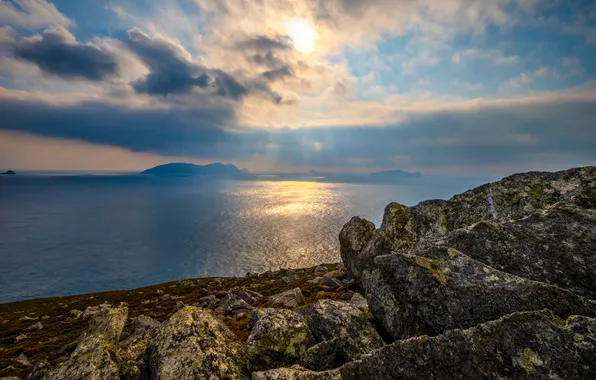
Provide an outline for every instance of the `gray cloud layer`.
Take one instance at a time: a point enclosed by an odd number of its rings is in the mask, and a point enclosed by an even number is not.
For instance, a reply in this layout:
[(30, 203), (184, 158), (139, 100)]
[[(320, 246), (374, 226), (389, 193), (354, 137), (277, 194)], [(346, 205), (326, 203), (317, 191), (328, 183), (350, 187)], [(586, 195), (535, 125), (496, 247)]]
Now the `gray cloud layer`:
[(289, 165), (316, 167), (372, 167), (438, 168), (453, 166), (514, 165), (526, 163), (539, 163), (547, 156), (552, 163), (558, 159), (579, 159), (586, 164), (596, 162), (596, 128), (596, 99), (573, 99), (488, 105), (471, 109), (430, 112), (423, 114), (412, 114), (400, 125), (380, 127), (340, 127), (311, 129), (232, 132), (226, 127), (235, 123), (233, 110), (225, 107), (196, 110), (128, 110), (96, 103), (86, 103), (68, 107), (51, 106), (45, 103), (11, 99), (0, 99), (0, 112), (5, 116), (1, 128), (49, 136), (80, 140), (123, 147), (138, 151), (192, 156), (200, 158), (217, 158), (223, 160), (248, 160), (255, 155)]

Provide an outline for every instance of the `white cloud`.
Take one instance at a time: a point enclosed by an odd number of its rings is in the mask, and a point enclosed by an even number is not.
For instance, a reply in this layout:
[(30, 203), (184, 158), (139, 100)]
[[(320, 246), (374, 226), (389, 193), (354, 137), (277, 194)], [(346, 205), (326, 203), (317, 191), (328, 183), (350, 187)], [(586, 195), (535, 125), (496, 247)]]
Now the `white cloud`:
[(10, 25), (15, 27), (30, 28), (40, 28), (52, 25), (73, 26), (74, 22), (64, 15), (56, 8), (54, 4), (45, 0), (17, 0), (7, 1), (3, 0), (0, 4), (0, 24)]

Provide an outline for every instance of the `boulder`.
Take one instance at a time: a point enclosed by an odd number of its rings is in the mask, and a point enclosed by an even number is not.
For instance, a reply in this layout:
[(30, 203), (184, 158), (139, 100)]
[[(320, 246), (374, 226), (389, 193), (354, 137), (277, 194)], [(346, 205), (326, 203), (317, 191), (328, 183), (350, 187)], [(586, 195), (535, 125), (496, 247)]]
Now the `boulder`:
[(321, 372), (314, 372), (299, 366), (293, 366), (289, 368), (279, 368), (263, 372), (254, 372), (252, 378), (254, 380), (339, 380), (342, 379), (338, 370)]
[(301, 364), (306, 368), (317, 371), (322, 371), (339, 367), (342, 364), (346, 362), (337, 338), (334, 339), (321, 342), (311, 347), (302, 355)]
[(559, 203), (542, 212), (535, 212), (525, 218), (498, 223), (493, 221), (482, 221), (467, 228), (456, 230), (437, 243), (446, 246), (452, 247), (494, 268), (516, 275), (566, 288), (589, 298), (596, 299), (596, 211), (583, 209), (571, 203)]
[(249, 360), (249, 367), (251, 371), (262, 371), (297, 363), (309, 347), (315, 344), (314, 338), (308, 327), (305, 319), (294, 311), (283, 309), (262, 309), (254, 312), (249, 321), (250, 333), (246, 343)]
[(450, 329), (467, 328), (514, 312), (538, 310), (549, 308), (564, 317), (574, 314), (592, 316), (596, 315), (596, 303), (567, 290), (551, 285), (530, 280), (503, 272), (487, 266), (458, 251), (447, 248), (437, 248), (424, 251), (422, 256), (396, 254), (376, 257), (374, 261), (374, 268), (365, 271), (362, 279), (371, 312), (393, 339), (402, 339), (419, 335), (436, 335)]
[(125, 326), (128, 314), (128, 308), (124, 306), (123, 307), (103, 309), (99, 312), (95, 314), (89, 323), (89, 327), (86, 333), (88, 335), (98, 334), (102, 336), (105, 341), (109, 343), (114, 343), (118, 342)]
[(570, 380), (593, 379), (596, 372), (596, 319), (575, 315), (563, 321), (548, 311), (542, 311), (515, 313), (467, 330), (455, 329), (435, 337), (423, 336), (397, 341), (340, 368), (341, 378), (345, 380), (368, 379), (435, 379), (439, 380), (464, 379), (562, 379)]
[(249, 378), (246, 372), (246, 351), (244, 346), (230, 330), (212, 315), (210, 311), (189, 306), (185, 306), (174, 314), (169, 320), (163, 323), (158, 327), (155, 338), (151, 341), (147, 350), (148, 378), (164, 380), (188, 380), (200, 378), (243, 379)]
[(364, 315), (362, 311), (355, 306), (347, 302), (328, 300), (320, 300), (316, 303), (297, 309), (297, 312), (304, 316), (317, 342), (322, 342), (336, 340), (337, 344), (332, 345), (336, 348), (335, 360), (332, 367), (315, 369), (328, 369), (336, 367), (346, 362), (359, 359), (361, 355), (368, 353), (383, 346), (384, 342), (374, 327)]
[(355, 277), (358, 277), (361, 270), (366, 264), (367, 258), (360, 255), (364, 247), (372, 237), (375, 230), (375, 226), (373, 223), (359, 217), (353, 217), (342, 229), (339, 236), (340, 246), (340, 253), (342, 260), (346, 267), (349, 274)]
[(303, 294), (299, 288), (296, 288), (291, 290), (278, 294), (271, 296), (267, 302), (267, 306), (275, 306), (293, 309), (303, 304), (304, 300)]

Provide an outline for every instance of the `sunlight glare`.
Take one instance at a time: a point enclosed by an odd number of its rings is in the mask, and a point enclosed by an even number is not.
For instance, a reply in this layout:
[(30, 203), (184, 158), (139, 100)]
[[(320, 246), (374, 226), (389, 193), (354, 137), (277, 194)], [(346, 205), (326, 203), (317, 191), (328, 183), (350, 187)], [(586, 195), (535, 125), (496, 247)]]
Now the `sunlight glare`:
[(310, 53), (314, 51), (316, 47), (316, 41), (318, 38), (318, 34), (314, 26), (310, 22), (305, 19), (292, 19), (286, 25), (286, 34), (292, 39), (295, 49), (303, 53)]

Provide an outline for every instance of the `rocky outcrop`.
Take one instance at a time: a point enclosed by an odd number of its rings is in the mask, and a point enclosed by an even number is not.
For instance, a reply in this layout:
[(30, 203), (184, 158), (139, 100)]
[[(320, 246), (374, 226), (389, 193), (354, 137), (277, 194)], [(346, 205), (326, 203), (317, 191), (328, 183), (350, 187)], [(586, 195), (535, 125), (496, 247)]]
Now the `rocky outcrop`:
[(308, 326), (304, 317), (290, 310), (280, 309), (263, 309), (254, 312), (249, 322), (251, 331), (247, 341), (247, 349), (249, 360), (249, 370), (254, 371), (261, 371), (290, 365), (298, 362), (305, 353), (307, 349), (315, 344), (314, 338)]
[(171, 380), (187, 380), (199, 378), (242, 379), (249, 378), (246, 369), (246, 348), (230, 330), (212, 315), (210, 311), (189, 306), (185, 306), (159, 327), (155, 337), (150, 344), (147, 350), (148, 379)]
[[(596, 209), (596, 167), (584, 167), (553, 173), (538, 173), (534, 172), (514, 175), (497, 182), (484, 185), (454, 197), (447, 201), (425, 201), (413, 207), (408, 207), (395, 203), (390, 204), (385, 210), (382, 225), (375, 231), (367, 242), (363, 242), (369, 234), (370, 226), (366, 221), (359, 220), (345, 226), (341, 236), (341, 252), (342, 258), (355, 279), (359, 280), (361, 271), (371, 262), (373, 257), (389, 254), (393, 252), (406, 252), (412, 248), (423, 249), (432, 245), (454, 230), (465, 228), (482, 221), (492, 221), (500, 223), (525, 217), (535, 212), (540, 212), (557, 203), (564, 202), (576, 208), (589, 209)], [(352, 240), (359, 244), (350, 244)]]

